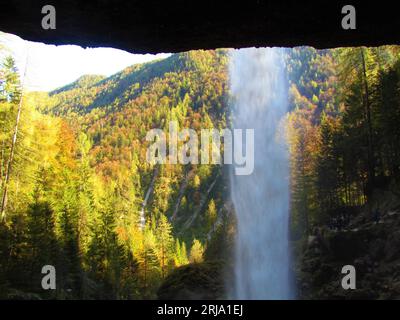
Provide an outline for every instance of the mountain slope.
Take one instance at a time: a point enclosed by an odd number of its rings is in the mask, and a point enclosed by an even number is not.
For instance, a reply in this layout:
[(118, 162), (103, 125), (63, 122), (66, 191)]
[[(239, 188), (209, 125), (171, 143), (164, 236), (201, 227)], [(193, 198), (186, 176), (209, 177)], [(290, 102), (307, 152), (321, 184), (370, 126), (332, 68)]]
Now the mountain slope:
[[(220, 170), (218, 167), (181, 165), (162, 167), (154, 186), (154, 190), (149, 190), (154, 173), (154, 168), (145, 162), (146, 150), (145, 134), (152, 128), (168, 128), (167, 122), (171, 120), (178, 121), (181, 126), (198, 130), (209, 127), (225, 127), (226, 99), (226, 51), (218, 50), (214, 52), (192, 52), (173, 55), (166, 59), (130, 67), (106, 79), (90, 76), (84, 76), (72, 84), (50, 93), (50, 102), (46, 109), (48, 113), (64, 118), (78, 131), (84, 130), (92, 144), (89, 152), (91, 165), (103, 180), (116, 183), (123, 192), (123, 197), (130, 198), (129, 194), (134, 192), (136, 201), (135, 207), (144, 201), (145, 194), (150, 191), (150, 200), (145, 208), (147, 217), (157, 219), (160, 214), (174, 215), (174, 224), (177, 228), (176, 233), (185, 232), (189, 245), (194, 236), (205, 239), (209, 231), (205, 216), (209, 202), (215, 197), (220, 211), (222, 203), (221, 195), (217, 192), (223, 187), (222, 182), (215, 178)], [(182, 231), (179, 226), (188, 225), (188, 220), (193, 227)], [(138, 181), (132, 183), (132, 173), (134, 169)], [(217, 182), (214, 190), (208, 194), (206, 190)], [(191, 221), (195, 212), (197, 223)]]

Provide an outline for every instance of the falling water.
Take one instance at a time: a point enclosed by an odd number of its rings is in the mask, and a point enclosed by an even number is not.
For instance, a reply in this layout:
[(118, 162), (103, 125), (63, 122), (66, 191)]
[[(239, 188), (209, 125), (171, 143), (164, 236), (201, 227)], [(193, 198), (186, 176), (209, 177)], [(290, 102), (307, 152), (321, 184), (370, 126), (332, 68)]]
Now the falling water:
[(236, 176), (233, 169), (231, 175), (231, 194), (237, 217), (237, 233), (235, 259), (235, 278), (233, 298), (257, 300), (262, 299), (292, 299), (289, 277), (289, 254), (288, 237), (289, 205), (289, 175), (288, 154), (282, 123), (287, 111), (287, 83), (282, 49), (275, 48), (253, 49), (234, 50), (231, 57), (230, 72), (231, 89), (234, 99), (232, 114), (234, 129), (254, 129), (254, 173), (249, 176)]

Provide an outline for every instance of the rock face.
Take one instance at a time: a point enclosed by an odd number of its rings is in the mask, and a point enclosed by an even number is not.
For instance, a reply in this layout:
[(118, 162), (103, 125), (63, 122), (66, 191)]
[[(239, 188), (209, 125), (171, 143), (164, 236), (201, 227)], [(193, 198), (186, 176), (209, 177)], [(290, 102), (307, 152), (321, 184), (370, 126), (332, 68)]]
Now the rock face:
[(41, 12), (43, 6), (49, 2), (42, 0), (8, 0), (1, 4), (0, 17), (0, 31), (16, 34), (27, 40), (56, 44), (73, 44), (96, 47), (114, 47), (137, 53), (180, 52), (195, 49), (210, 49), (226, 47), (279, 46), (290, 47), (304, 45), (309, 45), (319, 48), (362, 45), (371, 46), (400, 43), (400, 37), (396, 31), (400, 29), (400, 21), (395, 1), (383, 0), (378, 3), (355, 0), (350, 3), (356, 8), (357, 30), (342, 30), (341, 22), (343, 17), (342, 7), (348, 3), (340, 1), (328, 1), (310, 0), (306, 1), (288, 0), (252, 0), (237, 2), (227, 2), (211, 0), (193, 1), (188, 5), (187, 1), (181, 0), (160, 1), (156, 0), (87, 0), (54, 0), (50, 3), (56, 8), (56, 30), (43, 30), (40, 23), (44, 16)]
[[(359, 225), (346, 231), (320, 230), (319, 235), (313, 241), (309, 241), (302, 257), (301, 266), (298, 271), (298, 280), (299, 296), (304, 299), (400, 299), (400, 212), (385, 213), (379, 223), (370, 222)], [(356, 290), (344, 290), (341, 285), (341, 281), (344, 276), (341, 272), (343, 265), (353, 265), (356, 269)]]
[(205, 262), (207, 263), (195, 264), (191, 264), (177, 269), (169, 275), (163, 283), (158, 292), (158, 298), (162, 300), (214, 300), (223, 298), (225, 293), (223, 271), (224, 267), (223, 263), (213, 262)]

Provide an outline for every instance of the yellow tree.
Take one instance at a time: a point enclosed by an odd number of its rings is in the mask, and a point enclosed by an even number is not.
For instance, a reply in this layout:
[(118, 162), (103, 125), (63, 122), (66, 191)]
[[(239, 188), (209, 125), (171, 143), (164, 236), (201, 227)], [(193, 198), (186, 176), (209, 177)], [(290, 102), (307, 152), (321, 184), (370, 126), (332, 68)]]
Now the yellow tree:
[(190, 252), (190, 262), (193, 263), (199, 263), (203, 262), (204, 249), (203, 246), (199, 240), (195, 239), (194, 238)]
[(211, 199), (211, 200), (208, 205), (208, 209), (206, 214), (207, 216), (207, 221), (208, 227), (210, 230), (213, 226), (217, 218), (217, 211), (214, 199)]
[(20, 118), (21, 114), (22, 104), (21, 92), (18, 74), (14, 59), (8, 56), (3, 64), (4, 71), (2, 72), (4, 75), (4, 81), (2, 81), (1, 86), (3, 88), (4, 94), (2, 94), (7, 102), (18, 104), (18, 108), (13, 131), (13, 135), (11, 141), (11, 145), (7, 165), (5, 171), (5, 175), (3, 183), (1, 203), (0, 206), (0, 212), (1, 220), (5, 221), (9, 183), (14, 156), (18, 133)]

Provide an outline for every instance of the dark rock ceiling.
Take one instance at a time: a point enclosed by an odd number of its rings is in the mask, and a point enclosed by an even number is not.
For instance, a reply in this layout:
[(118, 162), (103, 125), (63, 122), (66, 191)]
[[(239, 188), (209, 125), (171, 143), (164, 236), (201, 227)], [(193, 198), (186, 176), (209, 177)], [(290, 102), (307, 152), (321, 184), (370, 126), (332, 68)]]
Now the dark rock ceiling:
[[(195, 49), (209, 49), (222, 47), (281, 46), (290, 47), (304, 45), (309, 45), (319, 48), (326, 48), (344, 46), (374, 46), (386, 44), (400, 44), (400, 22), (396, 1), (383, 0), (371, 2), (364, 1), (306, 0), (280, 0), (276, 1), (248, 0), (243, 1), (201, 0), (74, 0), (66, 1), (52, 0), (0, 0), (0, 30), (17, 35), (27, 40), (56, 44), (74, 44), (93, 47), (114, 47), (137, 53), (177, 52)], [(357, 10), (357, 30), (346, 31), (341, 28), (341, 8), (348, 3), (354, 5)], [(57, 30), (42, 30), (41, 25), (42, 14), (40, 9), (47, 4), (54, 5), (57, 11)]]

